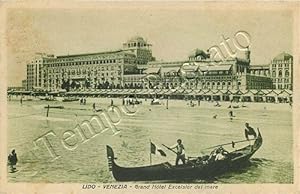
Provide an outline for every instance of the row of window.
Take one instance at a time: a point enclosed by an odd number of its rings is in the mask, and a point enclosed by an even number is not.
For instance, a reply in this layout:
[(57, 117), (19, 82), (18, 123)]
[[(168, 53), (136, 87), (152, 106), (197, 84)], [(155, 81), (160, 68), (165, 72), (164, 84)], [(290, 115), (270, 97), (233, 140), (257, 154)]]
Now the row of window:
[(103, 71), (110, 71), (108, 70), (114, 71), (115, 69), (117, 70), (121, 70), (121, 66), (107, 66), (105, 67), (101, 66), (103, 67), (89, 68), (81, 68), (73, 69), (75, 68), (69, 69), (51, 69), (53, 68), (48, 69), (48, 73), (53, 73), (70, 72), (74, 71), (79, 72), (86, 72), (86, 71), (90, 73), (92, 72)]
[(281, 84), (276, 87), (276, 85), (274, 85), (275, 88), (280, 89), (291, 89), (291, 85), (287, 84), (281, 85)]
[[(283, 76), (283, 72), (284, 71), (280, 70), (278, 72), (278, 77), (282, 77)], [(285, 70), (284, 74), (285, 76), (283, 77), (289, 77), (289, 70)], [(276, 77), (276, 71), (272, 71), (272, 77)]]
[(287, 82), (285, 83), (290, 82), (290, 79), (282, 79), (278, 78), (276, 79), (277, 78), (273, 79), (273, 82)]
[(74, 62), (62, 63), (52, 64), (48, 64), (48, 67), (53, 67), (66, 66), (81, 65), (99, 64), (107, 64), (116, 63), (116, 62), (120, 63), (123, 61), (119, 60), (117, 61), (114, 59), (110, 60), (106, 60), (90, 61)]
[(234, 78), (231, 76), (214, 76), (212, 77), (208, 76), (206, 77), (200, 77), (201, 80), (230, 80)]
[[(110, 78), (112, 79), (106, 78), (100, 78), (102, 79), (94, 80), (90, 80), (90, 84), (94, 84), (99, 83), (106, 81), (115, 81), (113, 80), (119, 81), (122, 79), (120, 78)], [(63, 82), (63, 80), (45, 80), (44, 83), (44, 85), (48, 84), (52, 85), (50, 84), (62, 84)]]
[(134, 43), (129, 43), (128, 42), (127, 47), (137, 47), (135, 46), (140, 47), (145, 47), (148, 45), (146, 43), (136, 42), (132, 42)]
[(278, 67), (283, 67), (283, 65), (285, 66), (284, 67), (288, 68), (290, 64), (291, 63), (286, 63), (284, 64), (273, 64), (272, 65), (273, 68), (277, 66)]

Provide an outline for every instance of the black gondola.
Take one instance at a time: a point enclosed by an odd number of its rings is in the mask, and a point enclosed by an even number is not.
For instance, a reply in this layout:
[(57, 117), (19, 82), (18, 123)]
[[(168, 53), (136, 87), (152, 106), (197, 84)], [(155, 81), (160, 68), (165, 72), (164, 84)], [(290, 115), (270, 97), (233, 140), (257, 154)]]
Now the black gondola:
[(134, 167), (128, 168), (119, 166), (115, 162), (115, 158), (113, 150), (110, 146), (107, 145), (107, 154), (109, 169), (112, 173), (114, 178), (118, 181), (143, 181), (166, 180), (176, 180), (180, 181), (185, 180), (197, 180), (195, 179), (205, 180), (213, 178), (216, 176), (242, 166), (246, 162), (247, 162), (254, 153), (261, 147), (263, 140), (259, 131), (258, 135), (253, 144), (231, 152), (229, 152), (223, 160), (211, 161), (208, 159), (209, 155), (198, 157), (192, 160), (188, 160), (186, 164), (182, 164), (177, 166), (172, 165), (168, 162), (163, 163), (154, 165), (138, 167)]

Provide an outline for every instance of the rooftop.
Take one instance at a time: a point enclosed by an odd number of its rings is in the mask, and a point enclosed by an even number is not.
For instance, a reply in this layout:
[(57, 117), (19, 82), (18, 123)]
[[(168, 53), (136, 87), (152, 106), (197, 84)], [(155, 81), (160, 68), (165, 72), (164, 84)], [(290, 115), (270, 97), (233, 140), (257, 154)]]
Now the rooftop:
[(289, 60), (291, 58), (293, 58), (293, 56), (285, 52), (283, 52), (279, 54), (272, 60), (276, 61)]
[(211, 65), (209, 66), (205, 66), (207, 67), (201, 66), (200, 69), (202, 71), (226, 71), (231, 70), (229, 69), (233, 66), (231, 65)]
[(135, 36), (131, 38), (127, 41), (130, 42), (142, 42), (146, 43), (146, 41), (142, 38), (144, 37), (139, 36)]
[(116, 50), (114, 51), (106, 51), (104, 52), (90, 53), (74, 54), (72, 55), (62, 55), (56, 57), (58, 58), (65, 58), (78, 57), (85, 56), (98, 55), (113, 54), (119, 53), (124, 51), (122, 50)]
[(249, 68), (252, 69), (269, 69), (269, 64), (264, 64), (260, 65), (250, 65)]
[(193, 57), (202, 56), (204, 59), (208, 58), (208, 54), (202, 50), (197, 48), (198, 49), (193, 50), (190, 54), (189, 57)]

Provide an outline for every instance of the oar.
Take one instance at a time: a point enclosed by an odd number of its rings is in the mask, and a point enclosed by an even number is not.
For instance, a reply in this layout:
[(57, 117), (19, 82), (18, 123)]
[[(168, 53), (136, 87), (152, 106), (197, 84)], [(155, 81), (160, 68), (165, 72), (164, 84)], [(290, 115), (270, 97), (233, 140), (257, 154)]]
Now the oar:
[(246, 140), (234, 141), (236, 142), (233, 141), (230, 143), (221, 144), (214, 146), (206, 148), (205, 148), (202, 150), (214, 148), (221, 146), (228, 145), (233, 145), (233, 148), (235, 144), (238, 143), (249, 141), (253, 140), (257, 140), (255, 139), (248, 139), (250, 140)]
[[(174, 151), (174, 150), (167, 146), (163, 144), (162, 143), (163, 146), (167, 148), (167, 149), (171, 151), (177, 155), (178, 155), (177, 152)], [(186, 157), (185, 160), (189, 161)]]
[(162, 143), (163, 146), (167, 148), (167, 149), (171, 151), (177, 155), (177, 151), (176, 153), (174, 150), (167, 146), (163, 144)]

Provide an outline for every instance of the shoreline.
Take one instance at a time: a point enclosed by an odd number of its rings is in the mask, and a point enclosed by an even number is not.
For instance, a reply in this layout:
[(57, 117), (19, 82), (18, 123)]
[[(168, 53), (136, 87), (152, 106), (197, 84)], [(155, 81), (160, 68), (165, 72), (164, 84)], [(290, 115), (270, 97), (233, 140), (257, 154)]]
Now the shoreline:
[[(168, 109), (171, 109), (173, 107), (187, 107), (192, 109), (205, 108), (214, 110), (221, 109), (226, 109), (235, 111), (242, 110), (278, 110), (276, 111), (284, 110), (288, 110), (292, 111), (292, 107), (287, 103), (282, 103), (260, 102), (238, 102), (240, 103), (226, 101), (206, 101), (200, 100), (200, 107), (197, 100), (192, 100), (194, 107), (190, 106), (191, 100), (177, 99), (168, 99)], [(22, 103), (25, 104), (60, 105), (66, 106), (71, 105), (77, 105), (81, 107), (86, 107), (92, 110), (92, 104), (95, 103), (99, 106), (99, 104), (103, 106), (108, 106), (111, 104), (111, 100), (113, 100), (114, 104), (118, 106), (122, 105), (122, 98), (98, 97), (85, 97), (86, 101), (86, 105), (80, 105), (80, 101), (66, 102), (62, 101), (63, 97), (57, 97), (55, 101), (49, 101), (41, 100), (37, 97), (30, 100), (25, 98)], [(143, 102), (139, 106), (159, 107), (165, 109), (166, 109), (167, 99), (160, 99), (160, 105), (150, 105), (152, 98), (137, 98), (137, 100)], [(20, 96), (8, 100), (8, 102), (16, 102), (20, 103)], [(218, 102), (220, 106), (215, 106), (217, 102)], [(233, 106), (238, 107), (233, 109)], [(228, 107), (231, 105), (231, 108)]]

